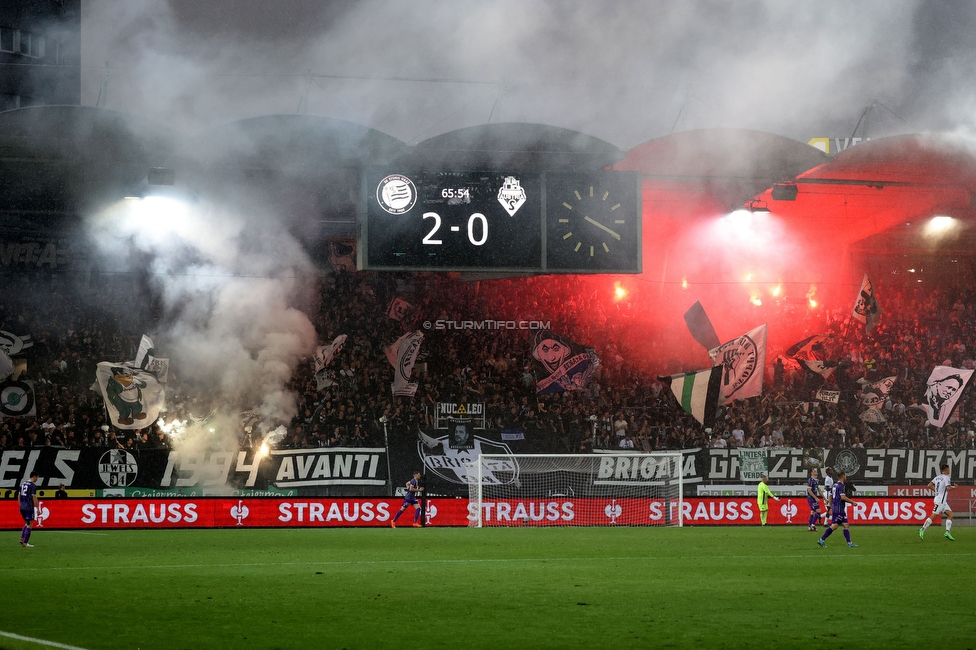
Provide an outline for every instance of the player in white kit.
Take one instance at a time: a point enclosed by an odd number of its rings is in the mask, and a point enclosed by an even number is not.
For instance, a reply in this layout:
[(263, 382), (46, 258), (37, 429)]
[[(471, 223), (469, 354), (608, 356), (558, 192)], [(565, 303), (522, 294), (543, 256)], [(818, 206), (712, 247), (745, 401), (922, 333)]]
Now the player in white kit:
[(831, 490), (834, 482), (833, 478), (835, 475), (833, 468), (828, 465), (825, 469), (823, 491), (824, 511), (823, 515), (824, 519), (824, 525), (829, 526), (831, 522)]
[(934, 505), (932, 513), (926, 520), (918, 532), (920, 538), (924, 539), (925, 530), (933, 523), (933, 518), (939, 515), (943, 516), (945, 520), (945, 531), (944, 536), (951, 541), (955, 541), (951, 534), (953, 514), (948, 505), (947, 495), (949, 490), (954, 489), (958, 486), (952, 484), (949, 476), (950, 470), (948, 464), (944, 463), (940, 466), (941, 473), (934, 478), (928, 486), (934, 493)]

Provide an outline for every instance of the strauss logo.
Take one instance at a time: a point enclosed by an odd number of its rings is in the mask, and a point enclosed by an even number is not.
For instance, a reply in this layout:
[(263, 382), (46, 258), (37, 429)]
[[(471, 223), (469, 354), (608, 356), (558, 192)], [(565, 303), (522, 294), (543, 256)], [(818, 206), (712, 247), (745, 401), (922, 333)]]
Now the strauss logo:
[(798, 512), (798, 508), (791, 499), (787, 499), (786, 503), (780, 507), (780, 511), (783, 516), (786, 517), (786, 523), (792, 523), (792, 519)]
[(622, 509), (620, 505), (619, 506), (614, 498), (611, 503), (606, 506), (604, 511), (606, 516), (610, 519), (610, 524), (616, 524), (616, 520), (622, 513)]
[(35, 520), (38, 527), (43, 527), (43, 523), (50, 515), (50, 510), (46, 507), (44, 505), (43, 501), (38, 501), (38, 506), (37, 510), (35, 514)]
[(232, 517), (236, 519), (238, 527), (243, 525), (243, 520), (246, 519), (249, 514), (249, 510), (246, 505), (244, 505), (242, 500), (239, 500), (237, 504), (231, 508), (230, 513)]

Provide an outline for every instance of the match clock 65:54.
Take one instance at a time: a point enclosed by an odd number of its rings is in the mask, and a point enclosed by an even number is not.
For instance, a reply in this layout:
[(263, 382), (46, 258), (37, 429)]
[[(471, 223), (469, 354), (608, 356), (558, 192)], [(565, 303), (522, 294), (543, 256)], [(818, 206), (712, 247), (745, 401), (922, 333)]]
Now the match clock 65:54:
[(623, 172), (590, 173), (577, 175), (551, 173), (547, 175), (546, 192), (547, 268), (551, 270), (570, 270), (602, 272), (639, 273), (641, 269), (641, 244), (640, 183), (638, 174)]

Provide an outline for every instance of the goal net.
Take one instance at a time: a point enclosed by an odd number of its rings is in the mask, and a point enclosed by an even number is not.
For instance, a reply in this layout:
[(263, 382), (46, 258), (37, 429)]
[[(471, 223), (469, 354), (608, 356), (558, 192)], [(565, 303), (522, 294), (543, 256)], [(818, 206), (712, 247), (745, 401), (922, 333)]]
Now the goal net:
[(471, 526), (681, 526), (683, 522), (681, 452), (655, 453), (624, 453), (569, 455), (479, 455), (469, 473), (469, 520)]

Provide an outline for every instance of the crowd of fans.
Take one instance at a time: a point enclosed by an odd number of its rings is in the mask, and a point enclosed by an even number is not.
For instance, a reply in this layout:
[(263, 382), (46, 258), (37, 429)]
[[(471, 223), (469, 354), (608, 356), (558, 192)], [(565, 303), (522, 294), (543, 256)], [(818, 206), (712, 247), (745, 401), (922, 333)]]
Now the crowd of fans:
[[(925, 413), (917, 407), (933, 365), (973, 368), (976, 344), (976, 290), (949, 282), (898, 286), (877, 282), (883, 314), (879, 325), (870, 333), (848, 318), (848, 306), (821, 309), (803, 325), (808, 334), (832, 334), (817, 353), (838, 366), (830, 378), (782, 365), (781, 350), (768, 350), (765, 394), (725, 405), (713, 427), (704, 428), (680, 408), (658, 374), (680, 370), (653, 353), (656, 333), (642, 317), (640, 295), (619, 302), (597, 286), (598, 280), (576, 276), (523, 278), (470, 281), (444, 274), (388, 274), (340, 272), (321, 279), (318, 305), (307, 312), (322, 342), (347, 333), (346, 344), (328, 367), (330, 385), (318, 391), (310, 357), (299, 364), (288, 387), (297, 397), (297, 414), (287, 425), (280, 447), (382, 446), (385, 425), (390, 436), (416, 436), (418, 430), (432, 433), (437, 403), (484, 403), (487, 429), (520, 429), (534, 450), (556, 453), (585, 452), (595, 447), (646, 450), (704, 447), (901, 447), (962, 448), (975, 446), (971, 403), (965, 395), (950, 423), (941, 429), (925, 425)], [(96, 361), (132, 358), (142, 332), (153, 332), (159, 315), (150, 307), (141, 315), (123, 307), (125, 292), (68, 287), (63, 276), (18, 277), (19, 290), (6, 295), (0, 307), (0, 330), (32, 336), (24, 377), (34, 380), (38, 416), (0, 419), (0, 449), (51, 447), (170, 448), (173, 440), (155, 424), (141, 431), (122, 431), (110, 426), (100, 394), (92, 390)], [(531, 329), (438, 329), (429, 323), (489, 320), (545, 320), (562, 337), (595, 348), (602, 361), (584, 390), (542, 395), (535, 393), (540, 371), (531, 358)], [(419, 387), (414, 397), (394, 397), (390, 391), (393, 371), (383, 350), (401, 335), (415, 329), (426, 334), (413, 376)], [(890, 376), (898, 378), (880, 406), (885, 422), (864, 422), (860, 393), (865, 384)], [(177, 387), (169, 391), (167, 408), (183, 417), (203, 417), (211, 405), (187, 396)], [(399, 321), (387, 315), (389, 303), (398, 297), (412, 305)], [(816, 400), (820, 387), (840, 391), (838, 405)], [(241, 425), (240, 444), (255, 444), (258, 439)]]

